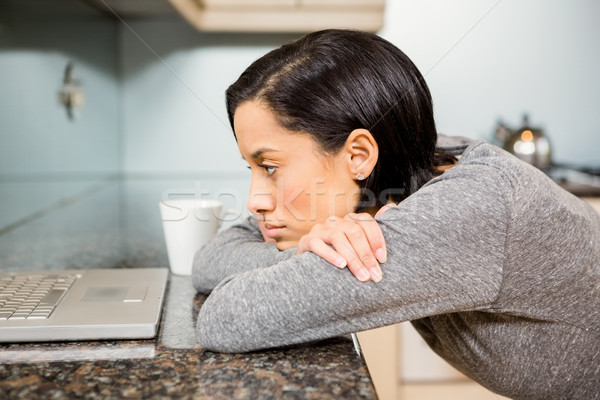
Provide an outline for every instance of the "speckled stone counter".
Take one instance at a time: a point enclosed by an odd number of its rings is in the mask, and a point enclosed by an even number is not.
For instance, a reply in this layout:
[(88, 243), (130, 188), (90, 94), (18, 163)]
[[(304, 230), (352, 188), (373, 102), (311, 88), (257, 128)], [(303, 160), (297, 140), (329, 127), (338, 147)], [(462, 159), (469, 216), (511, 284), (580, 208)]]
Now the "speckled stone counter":
[[(197, 345), (194, 330), (196, 316), (205, 298), (194, 291), (190, 278), (171, 275), (169, 281), (158, 336), (152, 340), (107, 341), (58, 343), (0, 344), (0, 399), (111, 399), (115, 398), (224, 399), (374, 399), (376, 394), (364, 360), (350, 337), (342, 337), (288, 348), (241, 354), (222, 354), (205, 351)], [(155, 182), (108, 182), (103, 186), (91, 191), (0, 235), (0, 269), (36, 269), (114, 267), (168, 267), (157, 204), (163, 187)]]

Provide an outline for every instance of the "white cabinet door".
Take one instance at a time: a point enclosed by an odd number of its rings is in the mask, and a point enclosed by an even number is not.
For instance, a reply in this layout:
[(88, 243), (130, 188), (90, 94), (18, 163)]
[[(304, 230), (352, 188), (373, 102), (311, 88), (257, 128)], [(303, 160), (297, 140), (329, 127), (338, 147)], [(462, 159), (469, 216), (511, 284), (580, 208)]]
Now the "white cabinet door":
[(400, 366), (400, 380), (404, 383), (439, 381), (464, 380), (468, 378), (451, 366), (444, 360), (432, 351), (422, 338), (409, 322), (400, 323), (400, 352), (399, 356)]
[(599, 212), (600, 212), (600, 197), (582, 197), (582, 199), (590, 204)]

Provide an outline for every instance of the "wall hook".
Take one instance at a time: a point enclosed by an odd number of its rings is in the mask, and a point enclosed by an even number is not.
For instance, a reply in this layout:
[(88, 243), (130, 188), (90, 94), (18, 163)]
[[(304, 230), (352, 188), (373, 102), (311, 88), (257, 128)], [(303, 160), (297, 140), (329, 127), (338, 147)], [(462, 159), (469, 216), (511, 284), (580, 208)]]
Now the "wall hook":
[(85, 101), (85, 96), (79, 81), (74, 76), (74, 65), (72, 61), (70, 61), (65, 68), (62, 87), (59, 93), (59, 102), (65, 107), (69, 120), (73, 120), (75, 116), (75, 108), (82, 107)]

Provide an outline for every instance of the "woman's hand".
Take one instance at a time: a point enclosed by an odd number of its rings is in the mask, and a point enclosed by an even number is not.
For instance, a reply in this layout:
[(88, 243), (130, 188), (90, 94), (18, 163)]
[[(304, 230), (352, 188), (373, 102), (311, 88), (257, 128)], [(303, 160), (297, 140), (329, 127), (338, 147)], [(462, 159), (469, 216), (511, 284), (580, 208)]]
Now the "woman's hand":
[[(310, 232), (302, 237), (298, 244), (297, 255), (309, 251), (318, 255), (333, 265), (339, 268), (347, 267), (359, 281), (364, 282), (371, 280), (378, 283), (382, 278), (382, 273), (379, 263), (384, 263), (387, 258), (387, 251), (382, 231), (373, 217), (367, 213), (352, 213), (342, 218), (330, 217), (323, 223), (314, 225)], [(380, 215), (393, 205), (391, 204), (383, 207), (376, 213), (376, 217)]]

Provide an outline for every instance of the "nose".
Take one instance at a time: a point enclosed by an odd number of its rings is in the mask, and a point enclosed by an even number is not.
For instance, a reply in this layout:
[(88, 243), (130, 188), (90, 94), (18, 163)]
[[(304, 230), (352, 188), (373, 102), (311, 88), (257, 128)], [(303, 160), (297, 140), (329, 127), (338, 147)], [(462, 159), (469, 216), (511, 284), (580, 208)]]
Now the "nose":
[(275, 196), (274, 189), (261, 177), (254, 178), (253, 176), (249, 194), (249, 198), (247, 207), (250, 212), (256, 215), (275, 210)]

